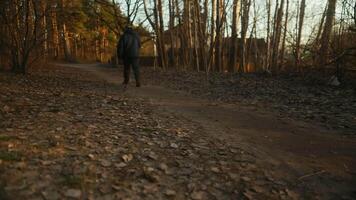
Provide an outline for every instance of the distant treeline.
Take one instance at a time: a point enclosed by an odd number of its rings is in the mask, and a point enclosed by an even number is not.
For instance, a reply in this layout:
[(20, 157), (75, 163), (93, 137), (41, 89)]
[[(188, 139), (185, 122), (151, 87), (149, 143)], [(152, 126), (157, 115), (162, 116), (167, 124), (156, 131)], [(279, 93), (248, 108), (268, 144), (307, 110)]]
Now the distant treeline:
[[(73, 61), (88, 60), (93, 61), (106, 62), (111, 59), (115, 51), (117, 39), (128, 22), (128, 20), (122, 13), (115, 1), (103, 0), (0, 0), (0, 67), (13, 69), (13, 71), (25, 73), (28, 68), (37, 61), (52, 59), (64, 59), (68, 61)], [(140, 31), (144, 31), (141, 27)]]
[[(311, 67), (322, 69), (326, 66), (352, 66), (352, 60), (354, 60), (356, 43), (356, 2), (348, 0), (327, 0), (324, 9), (321, 1), (319, 8), (310, 8), (310, 4), (316, 2), (311, 0), (267, 0), (263, 1), (249, 0), (170, 0), (166, 1), (158, 0), (144, 0), (144, 9), (147, 17), (156, 35), (157, 50), (159, 58), (159, 64), (164, 68), (174, 66), (180, 69), (193, 69), (205, 71), (234, 72), (267, 71), (273, 73), (277, 73), (284, 70), (303, 71)], [(313, 15), (318, 15), (318, 22), (307, 19), (306, 12), (306, 7), (313, 10)], [(310, 35), (306, 35), (305, 27), (312, 28)]]
[[(349, 68), (355, 65), (356, 39), (356, 2), (348, 0), (328, 0), (324, 7), (319, 8), (320, 15), (311, 27), (306, 14), (306, 8), (313, 0), (267, 0), (263, 1), (251, 0), (127, 0), (120, 1), (106, 0), (1, 0), (0, 6), (0, 67), (8, 66), (14, 71), (25, 72), (28, 67), (37, 60), (54, 59), (64, 59), (69, 61), (92, 60), (103, 62), (115, 60), (115, 45), (126, 24), (134, 22), (146, 45), (144, 51), (146, 56), (155, 56), (156, 63), (162, 68), (175, 68), (181, 70), (190, 70), (205, 71), (208, 75), (211, 71), (222, 72), (243, 72), (266, 71), (272, 73), (277, 73), (290, 70), (302, 72), (311, 68), (319, 70), (332, 67), (336, 69)], [(306, 26), (313, 29), (309, 35), (305, 35)], [(264, 28), (260, 31), (261, 21)]]

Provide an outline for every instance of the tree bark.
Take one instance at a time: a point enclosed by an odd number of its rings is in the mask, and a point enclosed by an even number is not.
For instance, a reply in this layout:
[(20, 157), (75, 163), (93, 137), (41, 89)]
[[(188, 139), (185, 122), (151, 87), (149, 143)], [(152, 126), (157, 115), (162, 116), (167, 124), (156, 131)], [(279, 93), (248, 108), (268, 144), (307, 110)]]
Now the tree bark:
[(166, 68), (168, 64), (167, 61), (167, 52), (165, 47), (165, 43), (164, 26), (163, 13), (162, 4), (162, 0), (157, 0), (157, 7), (159, 22), (159, 28), (158, 30), (160, 34), (161, 40), (160, 38), (161, 43), (162, 65), (164, 69)]
[(217, 0), (216, 9), (217, 13), (216, 14), (216, 28), (215, 47), (215, 71), (220, 71), (222, 67), (222, 28), (223, 24), (222, 23), (223, 6), (223, 1), (221, 0)]
[(241, 41), (239, 45), (240, 45), (240, 62), (239, 71), (240, 73), (245, 71), (246, 63), (246, 38), (248, 26), (249, 18), (249, 13), (251, 2), (251, 0), (242, 0), (241, 11)]
[(284, 0), (281, 0), (281, 3), (277, 13), (276, 19), (275, 32), (274, 40), (273, 44), (272, 61), (272, 73), (277, 73), (279, 68), (278, 57), (279, 59), (279, 50), (281, 34), (282, 27), (281, 24), (283, 16), (283, 14)]
[[(65, 60), (70, 61), (72, 61), (71, 52), (71, 50), (69, 38), (69, 32), (67, 31), (67, 27), (65, 22), (62, 19), (61, 21), (61, 26), (62, 36), (63, 48), (64, 52)], [(62, 0), (60, 2), (60, 7), (62, 12), (64, 12), (65, 6), (65, 2), (66, 1)]]
[(328, 64), (328, 57), (330, 45), (329, 44), (330, 39), (333, 25), (336, 7), (336, 4), (337, 0), (329, 0), (328, 3), (328, 7), (327, 9), (325, 23), (323, 31), (321, 38), (321, 46), (319, 52), (320, 52), (319, 61), (319, 67), (323, 67), (327, 62)]
[(270, 35), (271, 19), (271, 0), (266, 0), (267, 18), (267, 24), (266, 41), (266, 46), (267, 44), (265, 59), (264, 61), (265, 65), (265, 70), (270, 70), (270, 52), (271, 43), (270, 39)]
[(300, 50), (301, 37), (303, 28), (304, 18), (306, 3), (305, 5), (305, 0), (301, 0), (301, 2), (299, 14), (298, 30), (295, 48), (295, 66), (297, 70), (301, 71), (300, 66), (301, 59)]
[(194, 53), (195, 67), (197, 71), (200, 71), (200, 58), (198, 50), (199, 43), (198, 40), (198, 31), (199, 27), (198, 23), (198, 13), (200, 13), (199, 4), (198, 5), (196, 1), (194, 1), (193, 18), (193, 24), (194, 40), (193, 44), (194, 49)]
[(233, 3), (233, 12), (231, 34), (232, 45), (230, 59), (229, 71), (232, 73), (234, 73), (236, 68), (237, 63), (238, 43), (238, 33), (237, 35), (238, 30), (237, 29), (239, 21), (239, 17), (240, 5), (239, 6), (240, 1), (238, 0), (234, 0)]
[(208, 74), (210, 70), (215, 64), (215, 56), (214, 58), (215, 52), (215, 37), (216, 30), (215, 26), (216, 10), (217, 9), (216, 2), (218, 0), (211, 0), (211, 17), (210, 24), (211, 22), (210, 37), (210, 51), (208, 68), (207, 73)]
[(169, 25), (170, 43), (170, 54), (169, 56), (170, 60), (169, 64), (173, 65), (173, 67), (176, 67), (176, 64), (175, 59), (176, 61), (175, 51), (176, 49), (174, 40), (175, 16), (175, 5), (174, 1), (176, 0), (169, 0)]
[(285, 17), (284, 30), (282, 42), (281, 57), (280, 56), (281, 67), (280, 65), (279, 70), (280, 70), (282, 66), (283, 68), (284, 63), (285, 53), (286, 39), (288, 27), (287, 28), (288, 24), (289, 10), (289, 0), (287, 0), (286, 11)]

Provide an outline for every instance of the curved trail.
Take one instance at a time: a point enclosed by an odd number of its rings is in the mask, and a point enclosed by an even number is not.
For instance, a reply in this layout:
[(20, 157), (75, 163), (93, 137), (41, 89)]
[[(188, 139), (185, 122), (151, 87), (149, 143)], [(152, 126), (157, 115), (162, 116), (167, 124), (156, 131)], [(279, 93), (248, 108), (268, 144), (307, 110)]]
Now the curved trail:
[(95, 64), (56, 64), (61, 66), (78, 68), (94, 74), (109, 83), (118, 85), (118, 92), (123, 92), (131, 98), (142, 98), (147, 100), (155, 107), (158, 114), (175, 115), (189, 120), (201, 126), (208, 136), (228, 143), (253, 154), (256, 158), (258, 164), (276, 177), (287, 177), (297, 184), (301, 181), (316, 185), (319, 190), (326, 193), (330, 192), (343, 193), (356, 192), (352, 184), (356, 184), (356, 139), (344, 138), (330, 131), (314, 125), (280, 117), (274, 113), (243, 106), (218, 103), (191, 97), (187, 94), (162, 87), (150, 85), (145, 85), (140, 88), (136, 88), (132, 85), (125, 91), (121, 88), (122, 76), (118, 69), (105, 67)]

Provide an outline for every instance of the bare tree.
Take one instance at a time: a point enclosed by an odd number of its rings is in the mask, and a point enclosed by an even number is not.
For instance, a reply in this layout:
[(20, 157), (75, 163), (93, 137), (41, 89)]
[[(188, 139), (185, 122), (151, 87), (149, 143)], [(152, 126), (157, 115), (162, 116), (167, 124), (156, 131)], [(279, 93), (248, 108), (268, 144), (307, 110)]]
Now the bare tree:
[[(150, 13), (148, 9), (148, 4), (146, 0), (143, 1), (144, 6), (144, 10), (146, 15), (146, 17), (155, 33), (156, 45), (156, 50), (158, 54), (159, 64), (161, 68), (166, 69), (167, 65), (167, 59), (165, 47), (164, 32), (163, 14), (162, 5), (162, 1), (160, 0), (153, 0), (153, 13)], [(151, 18), (153, 15), (153, 19)]]
[(246, 38), (249, 20), (249, 13), (251, 4), (251, 0), (242, 0), (241, 12), (241, 33), (240, 52), (240, 61), (239, 72), (243, 72), (245, 71), (246, 63)]
[[(59, 21), (61, 22), (60, 27), (61, 25), (61, 36), (63, 47), (65, 59), (68, 61), (72, 61), (73, 58), (72, 57), (71, 46), (69, 38), (69, 33), (67, 30), (67, 25), (65, 21), (63, 20)], [(64, 11), (66, 8), (66, 4), (65, 0), (61, 0), (57, 3), (59, 3), (59, 7), (61, 11), (61, 13), (64, 13)]]
[(26, 73), (29, 65), (35, 60), (41, 56), (41, 51), (36, 51), (36, 47), (43, 45), (43, 32), (40, 28), (43, 21), (44, 14), (40, 10), (39, 2), (30, 0), (25, 1), (21, 0), (10, 1), (6, 0), (7, 1), (1, 1), (0, 6), (0, 18), (3, 28), (1, 29), (0, 38), (1, 43), (9, 53), (11, 66), (14, 72)]
[(336, 5), (337, 0), (329, 0), (327, 9), (325, 23), (323, 31), (321, 38), (321, 46), (319, 52), (319, 66), (324, 66), (327, 62), (328, 64), (328, 59), (329, 47), (330, 47), (329, 43), (332, 29), (334, 20)]
[(215, 67), (215, 71), (219, 71), (221, 68), (222, 64), (221, 60), (222, 54), (222, 33), (222, 25), (223, 27), (222, 20), (222, 8), (223, 10), (222, 0), (217, 0), (217, 4), (216, 5), (217, 9), (216, 20), (216, 29), (215, 48), (215, 62), (216, 60)]
[(230, 59), (230, 72), (235, 72), (235, 70), (237, 62), (238, 38), (238, 32), (237, 28), (238, 28), (239, 21), (240, 15), (239, 17), (240, 11), (240, 0), (234, 0), (233, 3), (233, 11), (231, 31), (232, 46)]
[(266, 38), (266, 42), (267, 46), (265, 62), (265, 70), (269, 70), (270, 68), (270, 56), (271, 56), (270, 52), (271, 44), (270, 38), (271, 30), (270, 32), (271, 24), (271, 0), (266, 0), (267, 18)]
[(304, 20), (305, 10), (306, 5), (305, 0), (301, 0), (301, 2), (299, 12), (299, 16), (297, 33), (297, 37), (295, 47), (295, 65), (296, 69), (300, 70), (301, 55), (300, 54), (300, 48), (302, 33)]
[[(143, 5), (143, 2), (138, 0), (133, 0), (135, 1), (129, 0), (125, 0), (126, 6), (126, 10), (127, 22), (128, 24), (132, 24), (135, 20), (140, 7)], [(112, 0), (112, 4), (116, 5), (115, 4), (115, 0)]]
[[(286, 6), (284, 26), (284, 31), (283, 35), (282, 44), (280, 60), (282, 67), (284, 65), (286, 46), (286, 40), (288, 27), (289, 7), (289, 0), (287, 0)], [(279, 70), (281, 67), (281, 66), (279, 66)]]
[(283, 16), (284, 0), (281, 0), (281, 3), (279, 8), (278, 9), (276, 16), (275, 22), (275, 26), (273, 42), (272, 61), (271, 65), (272, 67), (272, 72), (275, 73), (278, 71), (279, 67), (278, 59), (279, 57), (279, 50), (281, 34), (282, 26), (281, 24)]
[(216, 12), (217, 8), (216, 3), (217, 0), (211, 0), (211, 8), (210, 31), (210, 49), (208, 67), (207, 73), (209, 73), (209, 72), (211, 68), (215, 63), (214, 57), (215, 51), (215, 32), (216, 34), (215, 25)]
[(174, 36), (175, 30), (174, 32), (175, 26), (175, 0), (169, 0), (169, 28), (170, 46), (170, 53), (169, 58), (171, 62), (169, 63), (173, 65), (173, 67), (176, 67), (176, 60), (175, 49), (176, 49), (175, 42), (175, 34)]
[[(204, 3), (204, 11), (203, 16), (200, 15), (201, 11), (199, 6), (196, 6), (196, 8), (195, 12), (197, 16), (197, 28), (198, 30), (197, 39), (199, 43), (199, 55), (200, 55), (198, 63), (199, 61), (203, 66), (205, 68), (205, 72), (208, 72), (208, 54), (209, 52), (207, 51), (208, 43), (206, 29), (206, 23), (208, 12), (208, 6), (207, 0), (205, 0)], [(199, 4), (199, 0), (195, 0), (195, 4)]]

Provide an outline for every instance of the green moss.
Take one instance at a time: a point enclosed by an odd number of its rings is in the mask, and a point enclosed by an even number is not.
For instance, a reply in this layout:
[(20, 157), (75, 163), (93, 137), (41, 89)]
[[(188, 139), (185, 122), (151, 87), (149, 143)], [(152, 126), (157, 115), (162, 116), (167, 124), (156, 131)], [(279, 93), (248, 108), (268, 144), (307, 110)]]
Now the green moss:
[(22, 157), (20, 153), (18, 152), (13, 152), (1, 151), (0, 149), (0, 159), (6, 161), (20, 161), (21, 157)]
[(14, 136), (0, 135), (0, 141), (8, 141), (13, 140), (18, 138)]
[(0, 199), (3, 200), (8, 200), (9, 199), (7, 194), (4, 188), (4, 185), (2, 184), (0, 184)]
[(64, 185), (72, 187), (81, 187), (83, 180), (81, 177), (72, 175), (65, 175), (64, 174), (63, 179), (61, 183)]
[(142, 132), (143, 131), (147, 133), (151, 133), (155, 131), (154, 129), (148, 128), (142, 128)]

